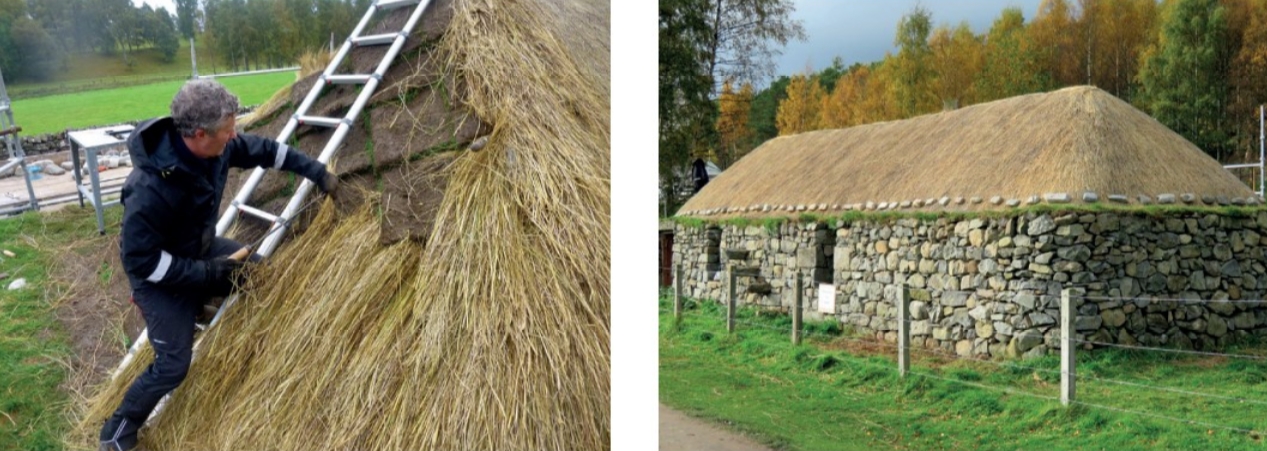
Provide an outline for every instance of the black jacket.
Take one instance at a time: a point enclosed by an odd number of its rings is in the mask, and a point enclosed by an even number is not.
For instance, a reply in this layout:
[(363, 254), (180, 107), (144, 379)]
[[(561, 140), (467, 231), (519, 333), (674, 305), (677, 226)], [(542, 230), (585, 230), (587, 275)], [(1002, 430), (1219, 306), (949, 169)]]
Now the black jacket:
[(325, 165), (272, 140), (242, 133), (229, 141), (221, 157), (203, 160), (192, 155), (183, 142), (170, 116), (144, 122), (133, 131), (127, 142), (134, 169), (124, 184), (121, 201), (124, 207), (121, 250), (122, 263), (134, 290), (150, 285), (199, 291), (209, 289), (205, 256), (213, 238), (229, 168), (267, 167), (292, 172), (314, 181), (320, 181), (326, 173)]

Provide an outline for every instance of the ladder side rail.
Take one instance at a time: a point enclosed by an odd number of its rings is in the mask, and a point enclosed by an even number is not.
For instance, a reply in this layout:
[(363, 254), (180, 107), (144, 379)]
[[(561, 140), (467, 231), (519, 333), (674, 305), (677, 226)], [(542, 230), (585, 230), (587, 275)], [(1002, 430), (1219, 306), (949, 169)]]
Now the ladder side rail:
[(387, 70), (401, 50), (408, 35), (413, 34), (411, 33), (425, 11), (430, 5), (430, 0), (421, 0), (414, 10), (404, 26), (401, 33), (396, 37), (394, 43), (374, 73), (380, 78), (385, 75)]
[(139, 353), (142, 346), (143, 345), (148, 342), (148, 329), (145, 328), (130, 347), (121, 362), (111, 374), (111, 380), (117, 378), (122, 372), (135, 358)]

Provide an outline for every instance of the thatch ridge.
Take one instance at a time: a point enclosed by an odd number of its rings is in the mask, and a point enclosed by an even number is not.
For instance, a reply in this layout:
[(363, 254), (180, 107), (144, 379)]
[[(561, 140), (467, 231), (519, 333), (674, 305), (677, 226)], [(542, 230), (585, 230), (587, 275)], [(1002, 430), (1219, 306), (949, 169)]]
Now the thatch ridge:
[(1192, 192), (1199, 203), (1202, 196), (1249, 200), (1253, 192), (1200, 149), (1143, 112), (1095, 87), (1079, 86), (1048, 93), (1026, 95), (905, 120), (864, 125), (844, 129), (816, 131), (771, 139), (725, 171), (685, 204), (678, 215), (747, 216), (785, 215), (790, 211), (865, 209), (868, 201), (874, 207), (938, 210), (967, 210), (1009, 208), (1008, 204), (988, 202), (993, 197), (1024, 202), (1056, 193), (1068, 194), (1073, 202), (1082, 202), (1083, 192), (1095, 193), (1101, 203), (1111, 195), (1124, 195), (1129, 203), (1141, 203), (1140, 194), (1156, 200), (1162, 193), (1177, 196)]

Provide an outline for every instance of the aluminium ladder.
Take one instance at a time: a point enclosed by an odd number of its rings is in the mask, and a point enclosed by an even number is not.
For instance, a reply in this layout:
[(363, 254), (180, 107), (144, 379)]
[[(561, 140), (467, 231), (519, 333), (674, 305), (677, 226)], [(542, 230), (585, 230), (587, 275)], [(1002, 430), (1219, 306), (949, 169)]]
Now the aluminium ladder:
[[(300, 125), (334, 128), (334, 132), (316, 160), (322, 163), (328, 163), (345, 138), (360, 113), (377, 88), (384, 75), (403, 47), (407, 38), (429, 5), (431, 0), (375, 0), (356, 26), (280, 133), (276, 141), (285, 143)], [(231, 202), (216, 225), (216, 236), (224, 236), (240, 212), (273, 222), (260, 247), (253, 251), (266, 258), (275, 250), (283, 237), (279, 232), (287, 227), (291, 219), (298, 214), (314, 184), (305, 178), (279, 216), (245, 204), (267, 171), (263, 168), (256, 168)], [(353, 84), (364, 85), (346, 115), (340, 118), (307, 115), (310, 109), (327, 85)], [(336, 70), (354, 47), (388, 45), (392, 45), (380, 61), (372, 74), (335, 74)], [(361, 35), (376, 13), (410, 6), (415, 7), (402, 29), (396, 32), (373, 35)], [(111, 376), (115, 379), (133, 360), (143, 344), (148, 341), (148, 330), (144, 330)], [(239, 294), (235, 293), (227, 298), (206, 328), (214, 327), (224, 314), (238, 299)], [(156, 407), (149, 418), (157, 417), (170, 397), (170, 393)], [(195, 358), (200, 339), (194, 344)]]
[(6, 214), (19, 213), (25, 210), (38, 210), (38, 201), (32, 185), (31, 175), (26, 164), (26, 157), (22, 147), (21, 140), (17, 134), (19, 129), (14, 120), (10, 99), (7, 94), (2, 74), (0, 74), (0, 132), (12, 131), (1, 136), (8, 151), (9, 160), (0, 164), (0, 174), (18, 167), (24, 177), (29, 198), (29, 202), (24, 206), (0, 210), (0, 215)]

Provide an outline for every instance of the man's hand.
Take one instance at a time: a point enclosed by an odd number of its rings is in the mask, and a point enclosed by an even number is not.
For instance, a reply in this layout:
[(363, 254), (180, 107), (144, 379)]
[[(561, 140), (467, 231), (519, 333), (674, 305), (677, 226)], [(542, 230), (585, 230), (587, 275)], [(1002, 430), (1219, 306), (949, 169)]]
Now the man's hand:
[(243, 262), (231, 259), (226, 256), (223, 256), (208, 260), (204, 260), (206, 271), (206, 281), (212, 296), (226, 296), (232, 291), (235, 285), (239, 285), (245, 281), (245, 274), (241, 271), (244, 266)]
[(331, 197), (336, 197), (339, 184), (339, 178), (331, 172), (327, 172), (320, 179), (315, 181), (319, 189)]

